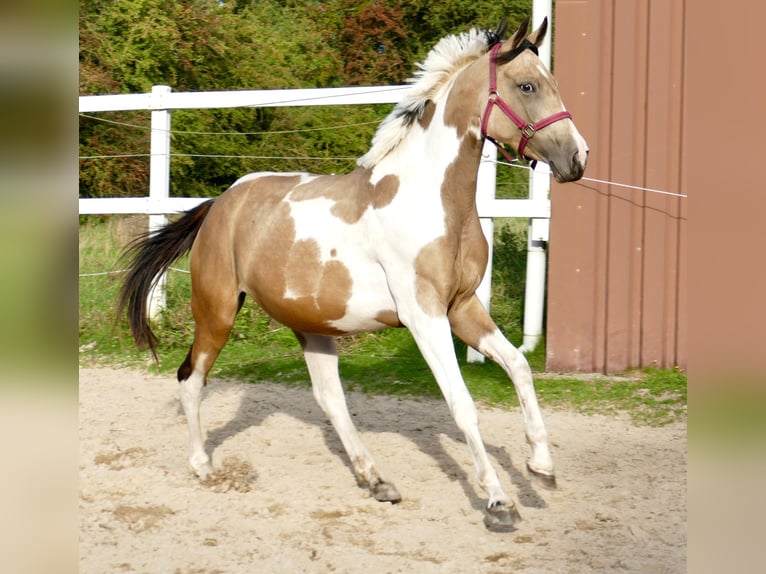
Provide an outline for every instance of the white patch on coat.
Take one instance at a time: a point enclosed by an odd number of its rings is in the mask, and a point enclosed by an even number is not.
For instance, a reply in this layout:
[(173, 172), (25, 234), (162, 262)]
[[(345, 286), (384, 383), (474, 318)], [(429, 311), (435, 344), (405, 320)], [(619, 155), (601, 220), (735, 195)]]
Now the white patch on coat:
[(389, 115), (380, 125), (372, 141), (371, 149), (357, 161), (358, 165), (369, 168), (374, 167), (406, 138), (411, 130), (417, 129), (418, 122), (407, 123), (412, 113), (422, 107), (429, 100), (435, 100), (449, 88), (449, 81), (453, 79), (459, 70), (485, 54), (488, 50), (486, 32), (475, 27), (467, 33), (443, 37), (430, 52), (422, 63), (417, 64), (418, 68), (413, 77), (408, 80), (412, 85), (402, 100), (397, 104)]

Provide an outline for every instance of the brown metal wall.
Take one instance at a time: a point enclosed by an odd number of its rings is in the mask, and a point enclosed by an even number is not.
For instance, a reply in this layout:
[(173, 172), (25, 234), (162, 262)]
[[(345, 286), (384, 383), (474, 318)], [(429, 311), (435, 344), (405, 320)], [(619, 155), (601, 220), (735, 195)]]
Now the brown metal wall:
[[(556, 371), (614, 372), (641, 366), (686, 367), (686, 199), (588, 182), (553, 185), (548, 283), (547, 370)], [(563, 98), (591, 149), (586, 177), (675, 192), (682, 191), (682, 161), (684, 0), (556, 0), (554, 71), (559, 79)]]

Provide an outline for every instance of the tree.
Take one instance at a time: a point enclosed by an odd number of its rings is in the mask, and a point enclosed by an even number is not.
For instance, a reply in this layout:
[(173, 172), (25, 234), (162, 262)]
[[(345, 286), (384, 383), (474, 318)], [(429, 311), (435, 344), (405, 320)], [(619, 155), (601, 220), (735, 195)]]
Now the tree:
[[(351, 0), (347, 0), (344, 4), (346, 8), (339, 37), (340, 54), (344, 63), (343, 72), (348, 85), (375, 85), (399, 83), (403, 80), (402, 73), (408, 68), (410, 52), (407, 45), (407, 28), (404, 22), (405, 10), (393, 3), (380, 0), (373, 0), (359, 4)], [(351, 8), (353, 4), (357, 5), (355, 9)]]
[[(148, 92), (155, 84), (167, 84), (175, 91), (294, 88), (400, 83), (412, 75), (416, 64), (441, 36), (477, 26), (494, 27), (502, 14), (519, 20), (529, 12), (529, 0), (438, 0), (325, 0), (178, 0), (80, 0), (80, 95)], [(391, 106), (346, 106), (336, 107), (188, 110), (173, 112), (172, 129), (171, 194), (203, 196), (219, 194), (240, 175), (255, 170), (340, 172), (353, 169), (354, 161), (328, 159), (360, 156), (366, 151), (378, 122), (383, 119)], [(80, 164), (80, 195), (85, 197), (145, 195), (148, 188), (149, 112), (119, 112), (80, 118), (80, 157), (145, 154), (139, 157), (82, 160)], [(286, 158), (305, 156), (329, 158), (325, 160), (257, 159), (261, 157)]]
[[(169, 84), (178, 90), (198, 89), (211, 67), (223, 60), (225, 45), (220, 35), (221, 12), (213, 2), (163, 2), (159, 0), (89, 0), (80, 3), (80, 94), (97, 94), (148, 92), (154, 84)], [(86, 156), (147, 154), (149, 137), (147, 112), (121, 112), (104, 116), (105, 122), (89, 118), (80, 118), (80, 154)], [(80, 176), (81, 196), (141, 195), (148, 187), (148, 157), (123, 157), (123, 158), (87, 160), (81, 164)]]
[[(169, 3), (161, 0), (117, 0), (110, 2), (91, 0), (80, 4), (80, 94), (149, 92), (154, 84), (167, 84), (177, 91), (304, 87), (338, 83), (340, 67), (309, 14), (287, 12), (274, 3), (230, 3), (191, 1)], [(173, 113), (173, 154), (182, 154), (171, 162), (173, 189), (184, 195), (206, 195), (226, 188), (240, 174), (252, 167), (247, 160), (182, 156), (186, 154), (203, 155), (286, 155), (273, 145), (267, 154), (260, 146), (279, 113), (276, 109), (236, 109)], [(147, 154), (149, 141), (148, 112), (107, 114), (97, 118), (80, 118), (80, 152), (82, 156)], [(143, 195), (148, 186), (148, 158), (124, 158), (84, 160), (81, 164), (81, 196)]]

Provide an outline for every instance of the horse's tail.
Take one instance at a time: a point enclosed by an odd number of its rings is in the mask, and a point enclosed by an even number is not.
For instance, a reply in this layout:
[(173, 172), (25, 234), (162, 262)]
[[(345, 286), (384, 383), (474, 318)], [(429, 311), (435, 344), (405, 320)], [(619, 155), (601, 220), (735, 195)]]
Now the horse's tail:
[(137, 346), (142, 347), (149, 346), (154, 358), (158, 359), (156, 349), (158, 341), (149, 324), (147, 302), (150, 293), (162, 274), (166, 272), (172, 263), (190, 250), (201, 226), (215, 200), (211, 199), (184, 213), (182, 217), (157, 230), (141, 234), (128, 245), (123, 256), (129, 258), (129, 265), (118, 295), (117, 316), (118, 320), (127, 307), (127, 316), (132, 334)]

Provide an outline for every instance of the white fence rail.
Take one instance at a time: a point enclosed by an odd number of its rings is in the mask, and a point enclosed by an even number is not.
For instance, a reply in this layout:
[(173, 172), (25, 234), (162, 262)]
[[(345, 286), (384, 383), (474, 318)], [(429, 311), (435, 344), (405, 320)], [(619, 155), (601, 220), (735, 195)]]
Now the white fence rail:
[[(206, 199), (170, 197), (171, 113), (173, 109), (198, 109), (248, 107), (275, 107), (397, 103), (408, 86), (357, 87), (314, 89), (262, 90), (175, 93), (167, 86), (154, 86), (152, 93), (119, 95), (83, 96), (79, 97), (79, 113), (85, 113), (132, 110), (151, 110), (150, 176), (149, 195), (145, 197), (117, 198), (79, 198), (79, 214), (149, 214), (151, 230), (166, 224), (166, 214), (188, 210)], [(530, 199), (495, 199), (496, 154), (493, 145), (487, 144), (484, 149), (484, 160), (480, 165), (477, 186), (477, 207), (484, 232), (490, 246), (490, 259), (486, 274), (477, 292), (485, 307), (489, 308), (491, 280), (493, 217), (517, 217), (530, 219), (530, 264), (540, 240), (547, 241), (550, 204), (547, 191), (549, 178), (546, 166), (541, 165), (532, 177)], [(539, 263), (531, 275), (528, 270), (525, 304), (524, 348), (530, 350), (541, 336), (545, 283), (544, 259), (541, 273)], [(165, 280), (163, 276), (151, 296), (150, 314), (164, 307)], [(483, 356), (469, 348), (469, 361), (483, 361)], [(232, 174), (233, 181), (243, 174)]]

